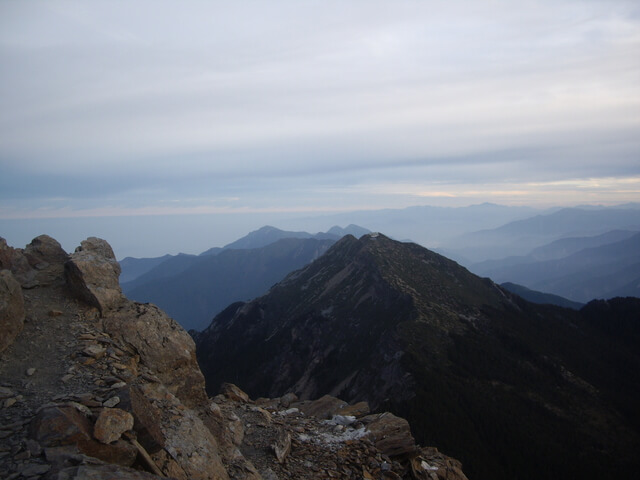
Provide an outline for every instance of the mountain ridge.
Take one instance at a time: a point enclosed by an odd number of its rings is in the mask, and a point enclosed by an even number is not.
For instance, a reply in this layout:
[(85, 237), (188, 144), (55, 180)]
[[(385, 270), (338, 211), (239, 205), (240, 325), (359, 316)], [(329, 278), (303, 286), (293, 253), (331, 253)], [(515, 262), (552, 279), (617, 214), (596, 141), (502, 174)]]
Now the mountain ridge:
[[(396, 242), (380, 234), (368, 234), (358, 240), (346, 236), (315, 262), (287, 276), (264, 296), (247, 303), (234, 304), (217, 316), (206, 330), (195, 336), (199, 362), (211, 388), (228, 378), (255, 395), (270, 395), (290, 388), (303, 398), (311, 398), (323, 390), (345, 398), (363, 397), (374, 407), (388, 409), (408, 418), (420, 439), (436, 440), (460, 457), (473, 478), (539, 478), (538, 458), (545, 456), (547, 478), (575, 477), (598, 478), (604, 464), (620, 472), (635, 470), (631, 445), (639, 445), (638, 425), (626, 426), (619, 415), (630, 417), (628, 403), (638, 395), (633, 386), (638, 376), (629, 366), (640, 366), (640, 358), (627, 348), (616, 350), (583, 320), (581, 312), (545, 305), (534, 305), (465, 269), (458, 264), (420, 246)], [(629, 377), (612, 376), (618, 384), (612, 387), (610, 369), (622, 362)], [(640, 311), (639, 299), (620, 300), (636, 311)], [(610, 422), (608, 428), (594, 422), (591, 411)], [(594, 348), (607, 353), (594, 359), (589, 354)], [(494, 452), (501, 451), (508, 459), (496, 459)], [(234, 365), (223, 373), (216, 365)]]

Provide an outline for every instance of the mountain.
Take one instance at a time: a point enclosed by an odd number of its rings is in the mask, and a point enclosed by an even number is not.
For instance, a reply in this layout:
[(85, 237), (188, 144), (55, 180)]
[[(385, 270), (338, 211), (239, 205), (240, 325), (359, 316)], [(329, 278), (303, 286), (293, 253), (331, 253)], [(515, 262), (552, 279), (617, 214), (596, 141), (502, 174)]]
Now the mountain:
[[(199, 256), (216, 255), (223, 251), (231, 249), (246, 249), (259, 248), (284, 238), (309, 238), (337, 240), (348, 233), (358, 237), (370, 232), (369, 230), (352, 224), (345, 228), (335, 226), (325, 233), (312, 234), (298, 231), (287, 231), (269, 226), (265, 226), (241, 238), (222, 247), (213, 247), (201, 253)], [(136, 258), (128, 257), (120, 261), (122, 270), (121, 279), (122, 284), (133, 282), (144, 275), (147, 275), (135, 284), (145, 283), (153, 279), (162, 278), (179, 273), (196, 262), (195, 255), (180, 254), (176, 256), (170, 255), (151, 258)], [(168, 262), (160, 268), (159, 265)], [(130, 283), (129, 288), (134, 284)]]
[(336, 241), (331, 239), (319, 240), (312, 238), (284, 238), (261, 248), (225, 250), (216, 255), (174, 257), (132, 282), (123, 284), (122, 287), (127, 296), (141, 302), (150, 302), (159, 306), (175, 319), (186, 329), (200, 330), (206, 327), (214, 316), (232, 302), (254, 298), (266, 292), (268, 288), (283, 278), (290, 272), (302, 267), (323, 254)]
[(139, 258), (127, 257), (119, 261), (122, 271), (120, 278), (120, 282), (129, 282), (151, 270), (172, 257), (172, 255), (167, 254), (161, 257), (145, 258)]
[[(438, 444), (444, 451), (461, 459), (469, 476), (475, 479), (606, 478), (631, 478), (640, 466), (636, 453), (640, 445), (640, 423), (636, 407), (640, 399), (640, 358), (636, 347), (602, 331), (616, 331), (620, 322), (638, 335), (640, 299), (611, 299), (612, 307), (595, 314), (599, 321), (588, 320), (593, 305), (578, 311), (547, 305), (535, 305), (470, 272), (453, 261), (417, 245), (395, 242), (380, 234), (369, 234), (358, 240), (348, 235), (335, 244), (326, 254), (271, 288), (269, 293), (250, 302), (233, 304), (216, 316), (208, 328), (195, 336), (198, 360), (212, 392), (223, 382), (232, 381), (256, 396), (273, 396), (292, 390), (303, 399), (317, 397), (327, 392), (348, 400), (363, 398), (374, 408), (385, 408), (408, 419), (418, 441)], [(619, 311), (629, 312), (622, 321)]]
[(574, 302), (560, 296), (532, 290), (520, 285), (509, 282), (500, 284), (501, 287), (533, 303), (554, 305), (567, 308), (578, 310), (585, 305), (582, 303)]
[(300, 401), (293, 393), (277, 398), (253, 400), (236, 385), (225, 384), (213, 399), (206, 396), (204, 379), (196, 361), (194, 342), (184, 329), (154, 305), (134, 303), (122, 295), (118, 282), (120, 267), (108, 242), (90, 236), (69, 256), (55, 239), (42, 234), (23, 249), (12, 248), (0, 237), (0, 411), (0, 470), (3, 479), (94, 480), (152, 480), (166, 478), (181, 480), (298, 480), (368, 478), (467, 480), (460, 463), (431, 447), (422, 447), (415, 442), (407, 421), (388, 412), (372, 414), (364, 401), (351, 405), (327, 394), (314, 402)]
[(625, 238), (622, 240), (576, 251), (565, 257), (541, 261), (532, 260), (535, 254), (520, 259), (507, 259), (503, 262), (493, 261), (473, 265), (471, 269), (479, 275), (487, 276), (498, 282), (510, 282), (523, 285), (531, 289), (549, 292), (579, 302), (586, 302), (595, 298), (608, 298), (616, 296), (640, 296), (640, 232), (631, 232), (623, 234), (617, 232), (598, 237), (592, 241), (588, 239), (571, 239), (567, 241), (560, 241), (538, 250), (544, 252), (543, 259), (549, 252), (574, 251), (582, 245), (597, 244), (604, 239)]
[(640, 208), (610, 208), (597, 209), (575, 208), (565, 208), (557, 211), (507, 223), (497, 228), (483, 230), (458, 236), (447, 243), (446, 249), (457, 258), (465, 258), (472, 262), (479, 262), (489, 259), (495, 259), (518, 255), (525, 255), (533, 249), (565, 237), (591, 237), (615, 230), (625, 230), (636, 231), (640, 230)]
[(352, 224), (345, 228), (335, 226), (325, 233), (321, 232), (314, 234), (301, 231), (286, 231), (270, 226), (265, 226), (255, 231), (251, 232), (245, 236), (221, 248), (212, 248), (200, 254), (203, 255), (214, 255), (229, 249), (250, 249), (264, 247), (281, 239), (288, 238), (302, 238), (300, 239), (312, 238), (320, 240), (324, 240), (328, 239), (336, 241), (344, 235), (349, 234), (360, 236), (370, 232), (369, 230)]
[[(414, 206), (401, 209), (391, 209), (369, 210), (293, 219), (280, 222), (286, 226), (314, 231), (325, 229), (327, 225), (353, 223), (367, 226), (370, 230), (384, 232), (397, 239), (410, 239), (424, 246), (444, 248), (448, 245), (451, 239), (473, 231), (496, 228), (511, 221), (528, 218), (544, 212), (530, 207), (508, 206), (489, 203), (483, 203), (462, 207)], [(361, 236), (351, 232), (357, 239)]]

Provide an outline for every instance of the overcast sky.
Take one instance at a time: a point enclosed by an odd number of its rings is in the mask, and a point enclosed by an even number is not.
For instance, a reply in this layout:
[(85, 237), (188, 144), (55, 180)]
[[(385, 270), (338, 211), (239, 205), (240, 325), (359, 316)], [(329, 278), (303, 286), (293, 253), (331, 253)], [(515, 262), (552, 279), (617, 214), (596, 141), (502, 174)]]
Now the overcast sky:
[(640, 200), (640, 4), (637, 0), (467, 1), (174, 1), (0, 1), (0, 218), (227, 212), (309, 212), (423, 205), (467, 205), (486, 201), (510, 205), (609, 204)]

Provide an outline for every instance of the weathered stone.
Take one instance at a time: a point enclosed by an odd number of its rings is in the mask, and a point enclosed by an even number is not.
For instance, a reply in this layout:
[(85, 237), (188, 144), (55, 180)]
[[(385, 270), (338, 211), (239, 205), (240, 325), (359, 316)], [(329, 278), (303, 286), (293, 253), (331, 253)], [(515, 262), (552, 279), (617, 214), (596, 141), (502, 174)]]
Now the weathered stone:
[(298, 396), (294, 393), (290, 392), (280, 397), (280, 405), (285, 408), (289, 408), (290, 405), (294, 402), (299, 401)]
[(83, 349), (82, 353), (90, 357), (98, 359), (103, 357), (106, 353), (106, 348), (100, 345), (96, 344), (92, 344), (87, 346)]
[(194, 342), (187, 332), (174, 320), (169, 317), (155, 305), (127, 302), (118, 311), (110, 313), (104, 320), (105, 331), (111, 335), (113, 339), (133, 347), (140, 354), (140, 363), (153, 369), (159, 379), (188, 407), (207, 404), (207, 397), (204, 386), (204, 379), (196, 360)]
[(391, 457), (408, 454), (415, 453), (417, 449), (414, 438), (411, 434), (409, 423), (404, 419), (396, 416), (386, 411), (385, 413), (366, 416), (361, 419), (374, 443), (376, 447), (383, 453)]
[(225, 396), (230, 400), (243, 403), (248, 403), (250, 400), (249, 395), (247, 394), (241, 389), (235, 385), (230, 383), (223, 383), (221, 387), (221, 393)]
[(276, 436), (276, 440), (273, 444), (272, 447), (277, 460), (280, 464), (284, 463), (291, 450), (291, 435), (287, 432), (281, 429)]
[(324, 396), (316, 400), (309, 402), (301, 402), (295, 405), (295, 407), (299, 408), (305, 415), (312, 416), (322, 419), (329, 419), (341, 409), (349, 405), (344, 401), (329, 395), (324, 395)]
[(435, 473), (435, 476), (439, 480), (468, 480), (462, 470), (462, 466), (461, 462), (445, 455), (440, 452), (434, 447), (423, 447), (416, 456), (411, 459), (411, 467), (412, 473), (415, 478), (421, 478), (426, 477), (425, 473), (431, 473), (431, 479)]
[(119, 404), (119, 408), (130, 412), (134, 419), (134, 429), (138, 441), (148, 453), (154, 453), (164, 447), (165, 441), (161, 426), (161, 414), (158, 408), (154, 407), (150, 401), (144, 394), (139, 386), (128, 386), (118, 390), (118, 396), (121, 400)]
[(30, 276), (29, 280), (22, 284), (26, 288), (50, 285), (63, 277), (65, 263), (69, 257), (56, 240), (46, 235), (40, 235), (32, 240), (32, 241), (24, 250), (24, 255), (34, 272)]
[(110, 246), (106, 241), (92, 236), (82, 242), (65, 265), (65, 272), (67, 283), (74, 294), (89, 304), (98, 308), (102, 315), (118, 306), (125, 300), (119, 284), (120, 267)]
[(108, 444), (120, 439), (121, 435), (125, 432), (132, 429), (134, 424), (134, 418), (130, 413), (118, 408), (104, 408), (99, 415), (94, 426), (93, 435), (100, 443)]
[(17, 277), (27, 274), (31, 269), (29, 264), (22, 251), (22, 250), (8, 246), (4, 238), (0, 237), (0, 270), (5, 269), (9, 270)]
[(10, 271), (3, 269), (0, 273), (0, 333), (0, 352), (4, 351), (8, 346), (12, 344), (16, 337), (23, 330), (25, 316), (24, 301), (21, 287)]
[(156, 412), (165, 441), (164, 448), (150, 456), (163, 471), (167, 475), (179, 478), (199, 480), (210, 479), (227, 479), (228, 476), (218, 453), (218, 445), (214, 436), (194, 410), (185, 409), (178, 398), (170, 393), (162, 384), (145, 384), (140, 386), (142, 392), (149, 401)]
[(44, 447), (53, 447), (69, 445), (75, 445), (82, 454), (102, 460), (109, 463), (115, 463), (119, 465), (129, 466), (133, 464), (137, 455), (137, 449), (132, 445), (126, 442), (120, 441), (107, 445), (100, 443), (92, 438), (92, 425), (85, 416), (72, 407), (54, 407), (42, 408), (30, 424), (31, 437)]
[(336, 413), (337, 415), (348, 416), (353, 416), (357, 418), (364, 416), (370, 413), (369, 403), (363, 401), (352, 405), (348, 405), (339, 409)]
[(103, 402), (103, 406), (109, 408), (110, 408), (114, 407), (120, 403), (120, 399), (118, 396), (114, 396), (110, 398)]

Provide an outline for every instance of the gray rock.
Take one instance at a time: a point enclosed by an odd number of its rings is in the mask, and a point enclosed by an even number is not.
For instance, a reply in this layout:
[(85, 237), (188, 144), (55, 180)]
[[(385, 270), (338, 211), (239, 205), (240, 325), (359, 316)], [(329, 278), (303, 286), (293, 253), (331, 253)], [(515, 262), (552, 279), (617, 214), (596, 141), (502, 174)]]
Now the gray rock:
[(305, 415), (312, 416), (322, 419), (330, 419), (341, 409), (349, 405), (344, 401), (329, 395), (325, 395), (311, 402), (300, 402), (299, 404), (295, 404)]
[(5, 269), (10, 270), (21, 284), (29, 277), (33, 278), (35, 274), (28, 262), (21, 249), (16, 249), (7, 245), (6, 240), (0, 236), (0, 270)]
[(0, 333), (0, 352), (4, 351), (8, 346), (12, 344), (16, 337), (23, 330), (25, 316), (24, 301), (21, 287), (10, 271), (3, 269), (0, 273)]
[(82, 242), (65, 265), (65, 274), (67, 283), (75, 296), (83, 300), (90, 305), (97, 307), (103, 316), (108, 311), (117, 307), (125, 300), (119, 284), (120, 267), (110, 246), (106, 241), (95, 237), (90, 237)]
[(391, 457), (415, 453), (418, 450), (414, 439), (411, 433), (409, 423), (404, 419), (396, 416), (386, 411), (385, 413), (366, 416), (361, 419), (367, 430), (367, 436), (372, 439), (376, 447), (383, 453)]
[(63, 277), (65, 263), (69, 257), (56, 240), (46, 235), (40, 235), (32, 240), (32, 241), (24, 250), (24, 255), (34, 272), (30, 277), (29, 281), (24, 282), (23, 285), (26, 288), (37, 286), (44, 286), (52, 284)]

